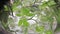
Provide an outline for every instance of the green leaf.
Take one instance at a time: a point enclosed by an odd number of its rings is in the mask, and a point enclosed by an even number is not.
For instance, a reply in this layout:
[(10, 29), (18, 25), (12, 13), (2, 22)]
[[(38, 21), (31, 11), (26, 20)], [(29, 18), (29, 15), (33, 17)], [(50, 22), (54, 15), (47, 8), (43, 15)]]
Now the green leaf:
[(55, 4), (55, 2), (53, 1), (51, 1), (47, 3), (49, 4), (47, 5), (51, 6)]
[(30, 13), (28, 14), (26, 15), (28, 16), (33, 16), (35, 14)]
[(28, 13), (29, 13), (30, 10), (27, 8), (23, 8), (25, 7), (21, 8), (21, 12), (26, 15)]
[(17, 11), (20, 10), (16, 7), (18, 6), (12, 6), (13, 11)]
[(29, 24), (25, 18), (22, 18), (20, 21), (19, 19), (18, 26), (22, 25), (26, 27), (30, 25)]
[(44, 30), (44, 26), (39, 26), (41, 27), (37, 26), (36, 29), (37, 32), (43, 32)]
[(53, 34), (52, 31), (53, 30), (48, 30), (47, 29), (46, 34)]
[(19, 26), (21, 26), (23, 22), (23, 20), (19, 20), (18, 25)]
[(23, 19), (23, 24), (25, 27), (29, 26), (29, 24), (26, 19)]
[(20, 12), (21, 16), (33, 16), (35, 14), (30, 13), (30, 9), (25, 7), (24, 7), (20, 9)]
[(8, 11), (8, 8), (5, 4), (4, 9), (5, 7), (5, 11)]
[(16, 16), (21, 16), (21, 14), (16, 14)]
[(18, 11), (20, 9), (18, 8), (16, 7), (20, 5), (21, 5), (21, 1), (19, 0), (15, 1), (17, 0), (14, 0), (14, 4), (12, 6), (13, 11)]
[(44, 9), (48, 6), (47, 3), (48, 2), (44, 2), (43, 4), (39, 6), (39, 8)]

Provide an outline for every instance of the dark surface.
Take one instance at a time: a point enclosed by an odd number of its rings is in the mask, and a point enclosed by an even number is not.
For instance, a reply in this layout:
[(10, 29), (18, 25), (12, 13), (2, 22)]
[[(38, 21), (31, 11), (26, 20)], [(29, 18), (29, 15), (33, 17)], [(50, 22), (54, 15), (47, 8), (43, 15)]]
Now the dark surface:
[(2, 28), (0, 28), (0, 34), (12, 34), (12, 33), (7, 31)]
[(1, 30), (0, 33), (0, 34), (4, 34)]
[(8, 4), (10, 0), (0, 0), (0, 10), (4, 9), (4, 5), (7, 5), (7, 2)]

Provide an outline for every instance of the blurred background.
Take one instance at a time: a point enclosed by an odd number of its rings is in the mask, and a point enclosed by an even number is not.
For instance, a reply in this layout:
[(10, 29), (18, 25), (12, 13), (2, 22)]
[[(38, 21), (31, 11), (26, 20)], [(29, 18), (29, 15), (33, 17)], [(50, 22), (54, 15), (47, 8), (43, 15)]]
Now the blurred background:
[(0, 33), (3, 34), (60, 34), (60, 0), (0, 0)]

